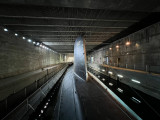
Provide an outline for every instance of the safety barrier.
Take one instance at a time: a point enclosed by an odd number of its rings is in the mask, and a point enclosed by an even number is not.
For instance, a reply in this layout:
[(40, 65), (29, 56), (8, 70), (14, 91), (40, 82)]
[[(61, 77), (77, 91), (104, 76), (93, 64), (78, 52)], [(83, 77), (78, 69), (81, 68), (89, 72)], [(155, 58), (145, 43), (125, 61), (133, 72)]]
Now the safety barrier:
[(4, 118), (2, 119), (6, 120), (11, 119), (13, 120), (13, 118), (16, 120), (18, 120), (22, 118), (27, 112), (27, 111), (31, 111), (28, 114), (34, 110), (38, 105), (39, 103), (45, 96), (48, 92), (53, 86), (64, 71), (66, 68), (67, 67), (66, 64), (63, 64), (59, 66), (58, 65), (58, 69), (56, 69), (57, 67), (56, 67), (46, 75), (42, 78), (38, 80), (21, 90), (13, 94), (12, 94), (5, 99), (1, 101), (0, 102), (0, 119)]

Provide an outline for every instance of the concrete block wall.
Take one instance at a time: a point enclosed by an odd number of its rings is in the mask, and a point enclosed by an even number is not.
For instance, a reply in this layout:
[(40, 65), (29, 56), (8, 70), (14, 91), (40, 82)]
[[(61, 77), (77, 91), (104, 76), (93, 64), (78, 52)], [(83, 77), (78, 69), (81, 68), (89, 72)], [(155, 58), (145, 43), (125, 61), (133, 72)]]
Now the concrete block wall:
[[(108, 65), (123, 67), (127, 67), (127, 68), (140, 70), (153, 72), (156, 73), (160, 73), (160, 28), (160, 23), (157, 23), (153, 25), (139, 31), (116, 41), (109, 45), (91, 53), (88, 57), (89, 62), (91, 61), (91, 57), (95, 58), (94, 59), (93, 63), (98, 64), (107, 64), (106, 61), (107, 56), (108, 58)], [(126, 45), (126, 42), (130, 42), (130, 45)], [(117, 59), (119, 59), (119, 62), (117, 62)], [(118, 48), (115, 46), (119, 46)]]
[(64, 55), (62, 54), (56, 53), (52, 51), (44, 49), (44, 48), (34, 46), (33, 43), (29, 43), (27, 40), (23, 40), (22, 37), (13, 35), (15, 33), (11, 31), (5, 32), (1, 26), (0, 29), (0, 79), (7, 77), (14, 76), (18, 74), (20, 74), (31, 71), (41, 68), (49, 66), (63, 62)]

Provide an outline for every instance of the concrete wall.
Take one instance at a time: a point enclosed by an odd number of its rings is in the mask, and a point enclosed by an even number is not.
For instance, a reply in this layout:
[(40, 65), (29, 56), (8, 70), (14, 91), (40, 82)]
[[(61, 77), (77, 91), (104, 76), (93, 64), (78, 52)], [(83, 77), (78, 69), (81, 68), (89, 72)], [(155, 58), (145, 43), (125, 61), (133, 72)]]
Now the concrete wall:
[(57, 64), (59, 65), (55, 65), (51, 67), (44, 68), (43, 70), (41, 69), (29, 72), (22, 74), (7, 78), (3, 79), (0, 80), (0, 101), (7, 97), (11, 94), (13, 94), (32, 84), (36, 82), (39, 83), (36, 81), (41, 80), (39, 81), (43, 82), (48, 79), (46, 78), (48, 77), (44, 77), (50, 74), (56, 74), (57, 72), (58, 71), (66, 66), (68, 64)]
[[(160, 28), (160, 23), (158, 23), (144, 29), (118, 40), (110, 45), (96, 51), (88, 56), (88, 60), (91, 61), (90, 57), (94, 57), (94, 63), (99, 64), (107, 64), (107, 56), (108, 58), (108, 64), (113, 66), (126, 67), (132, 69), (134, 69), (148, 71), (156, 73), (160, 73)], [(126, 41), (130, 43), (130, 45), (126, 45)], [(120, 47), (116, 48), (117, 44)], [(119, 58), (119, 63), (118, 61)]]
[(0, 28), (0, 79), (6, 77), (8, 77), (23, 73), (27, 72), (41, 68), (53, 65), (58, 63), (63, 62), (63, 58), (64, 58), (62, 54), (52, 52), (52, 51), (44, 49), (44, 48), (34, 46), (33, 43), (30, 43), (25, 40), (22, 39), (22, 36), (15, 36), (13, 32), (11, 31), (5, 32), (1, 26)]
[(67, 53), (65, 54), (66, 58), (65, 56), (65, 62), (73, 62), (74, 60), (74, 54), (72, 53)]
[[(118, 40), (114, 42), (110, 45), (104, 47), (96, 51), (95, 51), (88, 55), (88, 65), (98, 70), (105, 69), (105, 74), (108, 74), (108, 71), (112, 71), (114, 73), (111, 77), (117, 80), (117, 75), (119, 74), (124, 76), (120, 81), (126, 84), (146, 93), (159, 99), (160, 99), (160, 46), (160, 23), (158, 23), (144, 29)], [(140, 81), (140, 84), (136, 84), (131, 80), (134, 79)], [(126, 42), (130, 42), (130, 45), (126, 45)], [(103, 65), (106, 67), (102, 67), (102, 64), (107, 64), (109, 65)], [(120, 47), (116, 48), (117, 44)], [(108, 64), (107, 62), (107, 56), (108, 57)], [(119, 58), (119, 63), (118, 61)], [(115, 66), (117, 67), (112, 67)]]

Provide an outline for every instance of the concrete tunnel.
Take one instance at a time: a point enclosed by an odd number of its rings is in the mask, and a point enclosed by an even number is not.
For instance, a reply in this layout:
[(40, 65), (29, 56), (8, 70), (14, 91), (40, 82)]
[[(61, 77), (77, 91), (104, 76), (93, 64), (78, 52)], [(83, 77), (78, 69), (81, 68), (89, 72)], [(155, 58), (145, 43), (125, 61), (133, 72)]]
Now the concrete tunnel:
[(35, 1), (27, 0), (23, 1), (15, 0), (7, 0), (5, 1), (0, 1), (0, 119), (3, 120), (147, 120), (151, 119), (156, 120), (160, 120), (160, 41), (160, 0), (79, 0), (74, 1), (56, 0), (47, 0)]

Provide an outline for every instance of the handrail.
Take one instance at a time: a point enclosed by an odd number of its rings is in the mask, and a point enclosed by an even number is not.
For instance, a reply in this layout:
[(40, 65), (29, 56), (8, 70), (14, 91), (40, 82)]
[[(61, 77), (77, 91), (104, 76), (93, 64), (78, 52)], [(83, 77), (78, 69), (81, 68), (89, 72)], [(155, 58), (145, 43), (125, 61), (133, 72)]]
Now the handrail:
[(137, 70), (125, 68), (117, 67), (103, 64), (100, 66), (102, 66), (115, 69), (123, 70), (128, 71), (141, 73), (146, 74), (150, 74), (154, 76), (160, 76), (160, 74), (156, 73), (148, 72), (140, 70)]

